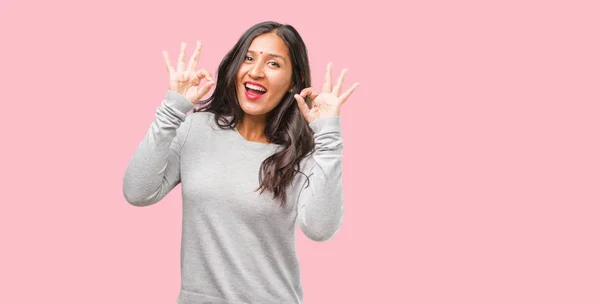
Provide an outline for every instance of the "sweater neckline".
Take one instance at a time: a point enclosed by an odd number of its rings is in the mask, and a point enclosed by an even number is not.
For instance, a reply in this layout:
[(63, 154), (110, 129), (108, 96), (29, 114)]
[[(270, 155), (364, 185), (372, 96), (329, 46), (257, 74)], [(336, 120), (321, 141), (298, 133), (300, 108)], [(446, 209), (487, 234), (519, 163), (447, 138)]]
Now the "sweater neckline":
[(274, 148), (278, 146), (277, 144), (271, 143), (265, 143), (253, 141), (248, 140), (240, 134), (236, 126), (231, 130), (236, 134), (234, 134), (237, 139), (243, 144), (250, 147), (261, 148)]

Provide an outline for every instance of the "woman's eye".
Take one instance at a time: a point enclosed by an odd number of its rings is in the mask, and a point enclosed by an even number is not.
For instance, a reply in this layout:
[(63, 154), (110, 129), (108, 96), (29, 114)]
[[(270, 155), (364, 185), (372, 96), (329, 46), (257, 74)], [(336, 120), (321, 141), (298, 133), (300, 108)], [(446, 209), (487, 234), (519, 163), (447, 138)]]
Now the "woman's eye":
[(247, 61), (253, 60), (253, 58), (249, 56), (246, 56), (245, 59)]
[(269, 63), (273, 65), (271, 66), (279, 67), (281, 66), (277, 63), (275, 62), (271, 62)]

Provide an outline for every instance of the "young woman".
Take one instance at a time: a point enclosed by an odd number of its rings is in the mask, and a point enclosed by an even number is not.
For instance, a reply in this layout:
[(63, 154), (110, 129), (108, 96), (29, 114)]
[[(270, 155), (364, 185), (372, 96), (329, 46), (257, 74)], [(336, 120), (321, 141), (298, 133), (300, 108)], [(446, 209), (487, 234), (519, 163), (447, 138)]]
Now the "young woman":
[[(182, 187), (183, 213), (181, 260), (181, 289), (178, 299), (179, 304), (222, 303), (258, 303), (263, 304), (302, 303), (303, 295), (298, 261), (295, 249), (297, 223), (308, 238), (317, 241), (327, 241), (340, 229), (343, 216), (342, 169), (342, 137), (340, 121), (340, 108), (359, 83), (342, 93), (345, 69), (333, 86), (331, 64), (327, 65), (326, 80), (320, 93), (311, 87), (309, 64), (305, 44), (293, 26), (265, 21), (253, 26), (245, 32), (219, 65), (216, 82), (208, 71), (196, 68), (201, 46), (199, 41), (187, 67), (185, 63), (186, 44), (182, 44), (176, 67), (172, 67), (167, 53), (163, 52), (170, 77), (169, 91), (156, 112), (156, 117), (132, 158), (124, 176), (123, 190), (126, 201), (137, 206), (147, 206), (158, 202), (180, 182)], [(215, 91), (209, 99), (201, 100), (215, 84)]]

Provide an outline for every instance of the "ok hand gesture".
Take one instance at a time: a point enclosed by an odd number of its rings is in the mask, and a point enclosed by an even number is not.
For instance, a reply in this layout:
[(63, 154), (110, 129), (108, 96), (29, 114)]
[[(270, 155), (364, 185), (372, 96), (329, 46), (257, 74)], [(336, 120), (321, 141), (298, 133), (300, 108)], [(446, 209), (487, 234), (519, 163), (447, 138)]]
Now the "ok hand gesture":
[[(184, 61), (185, 59), (186, 45), (185, 41), (181, 43), (181, 51), (177, 63), (176, 71), (171, 65), (167, 52), (163, 51), (163, 56), (166, 63), (169, 74), (169, 90), (174, 91), (184, 96), (195, 105), (204, 95), (209, 92), (211, 88), (215, 83), (210, 74), (206, 69), (202, 68), (197, 71), (195, 70), (199, 55), (200, 55), (201, 45), (200, 41), (197, 41), (197, 46), (186, 69)], [(200, 84), (202, 79), (206, 80), (205, 84)]]
[[(345, 75), (348, 70), (344, 68), (335, 86), (332, 89), (332, 63), (327, 64), (325, 82), (321, 93), (316, 93), (312, 87), (303, 89), (300, 94), (295, 94), (294, 96), (298, 104), (298, 106), (304, 118), (310, 123), (316, 119), (326, 117), (339, 116), (341, 107), (348, 98), (359, 85), (359, 82), (353, 84), (352, 87), (340, 95)], [(312, 108), (309, 107), (305, 101), (306, 96), (312, 100)]]

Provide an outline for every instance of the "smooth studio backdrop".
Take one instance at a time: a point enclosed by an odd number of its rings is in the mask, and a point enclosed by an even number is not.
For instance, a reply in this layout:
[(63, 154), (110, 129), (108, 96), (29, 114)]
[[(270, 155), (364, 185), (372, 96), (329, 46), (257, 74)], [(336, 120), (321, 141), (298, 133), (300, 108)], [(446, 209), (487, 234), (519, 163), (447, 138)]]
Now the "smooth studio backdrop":
[(248, 27), (265, 19), (295, 25), (308, 46), (314, 86), (321, 87), (327, 62), (332, 61), (335, 79), (343, 67), (349, 68), (346, 87), (358, 80), (361, 85), (343, 107), (345, 218), (340, 232), (327, 243), (315, 243), (298, 233), (298, 245), (306, 304), (337, 303), (600, 303), (600, 266), (600, 152), (599, 143), (600, 61), (598, 1), (361, 1), (8, 1), (0, 4), (2, 115), (2, 162), (0, 303), (175, 303), (180, 281), (181, 194), (179, 185), (161, 203), (143, 209), (128, 205), (121, 191), (124, 170), (146, 132), (167, 89), (168, 80), (161, 51), (166, 49), (174, 61), (182, 41), (188, 42), (188, 57), (197, 38), (204, 43), (199, 65), (214, 73), (221, 59)]

